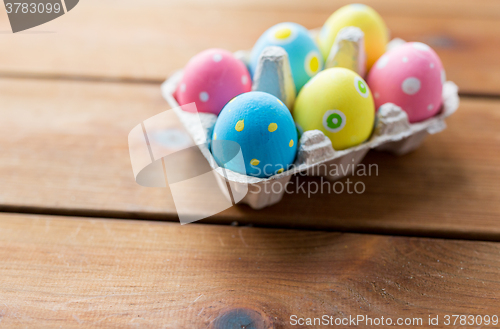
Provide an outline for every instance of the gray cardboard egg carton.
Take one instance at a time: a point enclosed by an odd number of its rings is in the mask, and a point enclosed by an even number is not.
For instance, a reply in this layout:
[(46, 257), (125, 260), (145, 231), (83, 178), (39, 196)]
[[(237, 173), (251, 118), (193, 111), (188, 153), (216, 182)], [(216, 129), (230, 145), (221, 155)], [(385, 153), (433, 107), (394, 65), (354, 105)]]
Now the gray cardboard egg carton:
[[(392, 152), (398, 155), (402, 155), (417, 149), (427, 135), (440, 132), (446, 128), (445, 118), (454, 113), (459, 106), (458, 87), (452, 82), (445, 82), (443, 89), (443, 107), (439, 114), (422, 122), (410, 124), (406, 113), (399, 107), (391, 103), (387, 103), (380, 107), (376, 115), (375, 126), (371, 137), (365, 142), (357, 146), (344, 150), (334, 150), (330, 140), (319, 130), (305, 131), (300, 138), (297, 156), (294, 165), (291, 169), (268, 178), (258, 178), (237, 173), (227, 169), (223, 170), (218, 167), (206, 143), (211, 141), (212, 133), (217, 117), (208, 113), (195, 114), (182, 111), (174, 96), (175, 91), (182, 77), (182, 71), (178, 71), (162, 84), (162, 94), (169, 104), (174, 110), (200, 150), (214, 170), (219, 185), (229, 199), (227, 184), (231, 187), (233, 196), (240, 195), (235, 201), (247, 204), (254, 209), (260, 209), (275, 204), (281, 200), (285, 192), (284, 186), (288, 183), (293, 175), (298, 173), (316, 176), (323, 176), (332, 181), (345, 177), (342, 170), (336, 171), (333, 177), (327, 168), (347, 168), (358, 165), (370, 149)], [(255, 75), (253, 90), (265, 91), (279, 97), (291, 110), (296, 97), (287, 54), (282, 48), (269, 47), (262, 53)], [(355, 60), (350, 63), (335, 63), (335, 52), (348, 51), (353, 55), (349, 58), (358, 58), (362, 63), (365, 55), (359, 50), (363, 48), (363, 36), (358, 28), (346, 28), (337, 38), (325, 67), (342, 66), (363, 73), (365, 69), (363, 65)], [(249, 52), (240, 51), (234, 54), (247, 64)], [(405, 41), (393, 40), (387, 47), (394, 47)], [(274, 184), (282, 184), (282, 188), (272, 188)], [(200, 121), (203, 129), (198, 129)], [(347, 56), (337, 56), (342, 59)]]

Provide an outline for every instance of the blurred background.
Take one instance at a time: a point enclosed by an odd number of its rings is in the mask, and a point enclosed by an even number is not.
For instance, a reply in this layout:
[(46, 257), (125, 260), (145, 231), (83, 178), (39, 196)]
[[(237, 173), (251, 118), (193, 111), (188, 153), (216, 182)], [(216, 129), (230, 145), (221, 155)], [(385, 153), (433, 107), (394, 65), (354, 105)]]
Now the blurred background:
[[(241, 49), (250, 49), (261, 34), (272, 25), (286, 21), (296, 22), (308, 28), (320, 27), (335, 10), (353, 1), (331, 0), (327, 1), (319, 0), (302, 1), (298, 0), (246, 0), (236, 1), (224, 0), (206, 1), (202, 0), (174, 1), (149, 0), (140, 2), (127, 0), (113, 1), (82, 0), (74, 10), (55, 20), (27, 31), (12, 35), (5, 10), (0, 10), (1, 51), (0, 58), (0, 69), (3, 74), (34, 74), (56, 76), (100, 77), (151, 82), (160, 82), (177, 69), (182, 68), (190, 57), (207, 48), (217, 47), (235, 51)], [(447, 70), (449, 80), (458, 82), (463, 93), (494, 93), (499, 81), (494, 79), (500, 65), (497, 58), (500, 42), (497, 30), (500, 13), (500, 3), (494, 0), (467, 1), (442, 0), (438, 1), (424, 0), (369, 0), (362, 2), (371, 6), (383, 16), (393, 36), (409, 41), (421, 41), (428, 44), (438, 52)], [(481, 77), (481, 84), (476, 83), (476, 77)]]

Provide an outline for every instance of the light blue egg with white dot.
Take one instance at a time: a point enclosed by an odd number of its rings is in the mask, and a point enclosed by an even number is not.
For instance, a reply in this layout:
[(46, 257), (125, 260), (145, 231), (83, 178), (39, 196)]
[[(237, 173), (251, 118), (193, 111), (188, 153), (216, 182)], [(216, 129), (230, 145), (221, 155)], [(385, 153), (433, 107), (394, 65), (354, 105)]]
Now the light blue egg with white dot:
[(250, 65), (250, 70), (252, 75), (254, 74), (258, 63), (259, 56), (266, 47), (271, 46), (277, 46), (282, 47), (288, 54), (292, 73), (297, 93), (307, 82), (307, 81), (323, 69), (323, 60), (318, 47), (306, 28), (298, 24), (289, 22), (285, 22), (276, 25), (268, 29), (258, 40), (252, 49)]
[[(267, 93), (254, 91), (239, 95), (229, 101), (220, 113), (213, 130), (211, 150), (213, 155), (219, 166), (224, 167), (233, 171), (251, 176), (264, 178), (287, 171), (294, 162), (297, 150), (298, 139), (296, 127), (289, 109), (276, 97)], [(239, 145), (244, 161), (231, 161), (235, 156), (234, 145)], [(232, 141), (225, 145), (224, 141)]]

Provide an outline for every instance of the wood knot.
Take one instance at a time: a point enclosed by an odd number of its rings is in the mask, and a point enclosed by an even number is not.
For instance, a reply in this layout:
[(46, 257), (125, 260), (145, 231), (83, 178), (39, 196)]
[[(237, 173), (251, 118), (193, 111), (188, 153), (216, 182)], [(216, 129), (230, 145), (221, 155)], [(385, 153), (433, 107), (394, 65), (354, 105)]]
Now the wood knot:
[(269, 329), (274, 327), (270, 319), (259, 312), (251, 309), (243, 308), (236, 308), (224, 312), (217, 317), (212, 324), (212, 329)]

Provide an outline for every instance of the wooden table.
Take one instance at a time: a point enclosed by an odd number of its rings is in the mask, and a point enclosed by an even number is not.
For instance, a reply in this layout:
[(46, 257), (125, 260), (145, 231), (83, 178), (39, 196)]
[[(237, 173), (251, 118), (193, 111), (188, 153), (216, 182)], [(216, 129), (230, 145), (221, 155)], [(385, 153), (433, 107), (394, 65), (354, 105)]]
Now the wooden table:
[[(426, 328), (429, 317), (439, 316), (439, 327), (446, 328), (445, 315), (500, 315), (500, 28), (500, 2), (493, 0), (470, 1), (460, 0), (365, 0), (384, 17), (394, 37), (426, 42), (440, 54), (449, 79), (457, 83), (461, 91), (461, 107), (448, 121), (448, 130), (428, 138), (417, 151), (402, 157), (371, 151), (363, 162), (380, 166), (378, 177), (363, 178), (367, 188), (363, 195), (289, 194), (276, 206), (257, 211), (245, 206), (236, 206), (193, 225), (179, 226), (170, 189), (140, 187), (134, 182), (128, 154), (127, 134), (136, 124), (169, 108), (158, 90), (160, 83), (196, 53), (211, 46), (233, 50), (249, 48), (266, 28), (281, 21), (295, 21), (309, 28), (321, 26), (331, 12), (348, 1), (255, 0), (175, 1), (85, 0), (61, 18), (23, 33), (11, 34), (6, 13), (0, 9), (0, 217), (0, 326), (48, 328), (94, 327), (213, 328), (288, 328), (293, 318), (368, 316), (372, 318), (422, 318)], [(193, 199), (208, 203), (195, 193)], [(309, 183), (317, 178), (299, 178)]]

